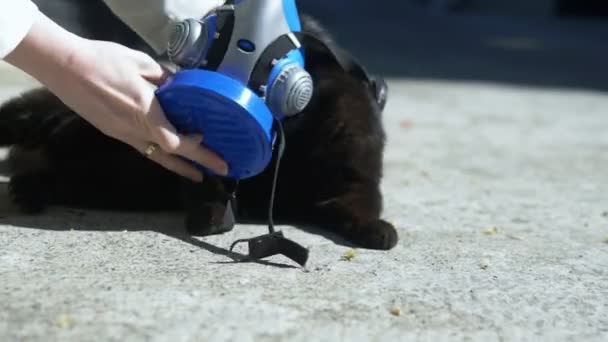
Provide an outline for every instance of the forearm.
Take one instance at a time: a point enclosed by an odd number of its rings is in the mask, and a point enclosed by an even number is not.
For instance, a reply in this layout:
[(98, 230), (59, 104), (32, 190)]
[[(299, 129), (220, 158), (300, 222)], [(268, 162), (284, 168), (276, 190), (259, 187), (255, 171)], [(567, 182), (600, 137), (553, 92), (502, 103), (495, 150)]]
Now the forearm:
[[(29, 74), (43, 84), (67, 106), (106, 135), (119, 140), (142, 152), (150, 146), (160, 146), (162, 150), (148, 157), (167, 169), (196, 181), (203, 179), (200, 171), (176, 155), (181, 156), (213, 169), (220, 174), (226, 174), (227, 166), (216, 154), (202, 147), (200, 137), (185, 137), (179, 134), (164, 115), (153, 91), (169, 74), (152, 58), (144, 53), (111, 42), (85, 39), (67, 31), (39, 12), (32, 24), (23, 28), (22, 39), (14, 42), (4, 59), (11, 64)], [(5, 2), (0, 6), (0, 10), (16, 11), (14, 7), (8, 8)], [(1, 17), (8, 17), (4, 12)], [(16, 20), (24, 19), (25, 15)]]
[(42, 83), (48, 86), (58, 86), (62, 78), (70, 74), (75, 72), (71, 61), (73, 57), (77, 52), (77, 46), (83, 39), (67, 31), (52, 21), (41, 13), (38, 13), (32, 25), (23, 39), (5, 56), (4, 60), (10, 64), (24, 71)]

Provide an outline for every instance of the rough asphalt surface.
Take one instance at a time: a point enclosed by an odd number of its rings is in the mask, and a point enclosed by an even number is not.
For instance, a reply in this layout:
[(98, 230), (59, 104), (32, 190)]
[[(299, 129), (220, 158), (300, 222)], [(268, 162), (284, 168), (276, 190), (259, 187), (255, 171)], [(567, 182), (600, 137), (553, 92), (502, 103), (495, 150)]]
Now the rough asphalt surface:
[[(399, 245), (388, 253), (358, 249), (352, 261), (340, 260), (350, 248), (332, 237), (281, 226), (287, 236), (311, 248), (311, 256), (307, 270), (290, 267), (293, 263), (282, 257), (271, 258), (267, 264), (237, 264), (226, 250), (234, 240), (264, 233), (266, 227), (241, 225), (226, 235), (190, 240), (177, 234), (183, 222), (180, 214), (145, 215), (55, 208), (40, 216), (25, 216), (15, 212), (7, 200), (5, 184), (0, 193), (0, 341), (98, 340), (161, 341), (338, 341), (469, 340), (480, 341), (607, 341), (608, 331), (608, 92), (544, 87), (530, 87), (470, 81), (419, 80), (397, 77), (389, 79), (392, 94), (384, 117), (389, 137), (386, 156), (385, 217), (397, 225), (401, 239)], [(22, 74), (1, 66), (0, 101), (32, 85)]]

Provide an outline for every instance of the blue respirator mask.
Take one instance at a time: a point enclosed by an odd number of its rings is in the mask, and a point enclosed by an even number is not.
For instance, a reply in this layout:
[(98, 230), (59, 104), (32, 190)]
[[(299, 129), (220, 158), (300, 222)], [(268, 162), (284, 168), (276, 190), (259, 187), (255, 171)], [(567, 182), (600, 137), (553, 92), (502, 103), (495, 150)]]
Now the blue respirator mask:
[[(157, 98), (169, 121), (183, 134), (203, 134), (203, 146), (215, 152), (228, 163), (229, 173), (226, 178), (235, 182), (261, 173), (271, 161), (277, 136), (279, 140), (278, 156), (271, 193), (269, 215), (269, 234), (235, 242), (232, 247), (241, 242), (249, 242), (249, 259), (255, 260), (281, 253), (304, 266), (308, 257), (308, 250), (284, 237), (280, 231), (274, 231), (272, 212), (279, 162), (284, 148), (284, 138), (281, 121), (285, 118), (303, 112), (313, 96), (313, 80), (305, 68), (304, 52), (301, 44), (303, 40), (325, 50), (345, 70), (371, 87), (380, 108), (384, 107), (387, 87), (383, 80), (375, 80), (357, 63), (345, 53), (324, 43), (318, 38), (302, 33), (300, 20), (294, 0), (232, 0), (215, 9), (200, 19), (188, 19), (176, 24), (168, 45), (168, 57), (178, 68), (177, 72), (156, 91)], [(228, 204), (225, 225), (234, 225), (232, 206)], [(212, 170), (196, 165), (207, 174), (213, 174)]]
[[(227, 178), (242, 179), (257, 175), (265, 169), (270, 161), (276, 137), (275, 121), (298, 114), (308, 105), (313, 93), (313, 80), (306, 70), (302, 46), (296, 35), (301, 29), (300, 19), (294, 0), (243, 0), (227, 2), (200, 19), (189, 19), (178, 23), (174, 28), (168, 46), (168, 57), (180, 69), (170, 79), (157, 90), (156, 95), (168, 119), (181, 134), (200, 134), (204, 136), (203, 145), (218, 154), (226, 161), (229, 167)], [(211, 170), (198, 166), (207, 173), (214, 174)]]

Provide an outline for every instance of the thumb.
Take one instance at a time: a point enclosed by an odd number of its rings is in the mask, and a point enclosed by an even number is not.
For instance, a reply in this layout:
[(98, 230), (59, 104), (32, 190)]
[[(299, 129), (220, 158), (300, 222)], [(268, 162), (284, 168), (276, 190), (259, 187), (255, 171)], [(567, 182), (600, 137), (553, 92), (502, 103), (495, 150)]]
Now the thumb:
[(174, 74), (167, 68), (161, 64), (155, 63), (155, 65), (148, 68), (142, 70), (142, 77), (149, 82), (153, 83), (154, 85), (159, 86), (163, 84), (167, 79)]
[(165, 82), (169, 77), (173, 75), (172, 71), (167, 67), (161, 64), (156, 61), (151, 57), (145, 54), (141, 53), (140, 55), (139, 62), (140, 75), (146, 80), (158, 86)]

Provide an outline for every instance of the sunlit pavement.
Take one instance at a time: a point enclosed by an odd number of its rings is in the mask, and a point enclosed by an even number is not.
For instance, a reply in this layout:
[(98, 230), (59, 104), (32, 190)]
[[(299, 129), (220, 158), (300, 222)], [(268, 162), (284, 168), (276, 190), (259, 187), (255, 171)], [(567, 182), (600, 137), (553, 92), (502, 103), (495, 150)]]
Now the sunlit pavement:
[[(231, 233), (190, 242), (161, 233), (183, 225), (181, 214), (124, 214), (55, 208), (41, 216), (28, 217), (15, 212), (7, 202), (5, 187), (0, 196), (0, 341), (66, 340), (243, 341), (318, 341), (357, 340), (400, 341), (414, 337), (430, 341), (471, 339), (477, 341), (606, 341), (608, 331), (608, 92), (508, 85), (496, 83), (389, 78), (391, 95), (384, 118), (388, 134), (384, 179), (385, 217), (399, 228), (400, 244), (389, 252), (358, 250), (351, 261), (340, 260), (348, 248), (319, 235), (283, 226), (286, 235), (311, 248), (308, 271), (258, 264), (235, 264), (224, 251), (233, 240), (264, 233), (264, 226), (239, 226)], [(2, 66), (0, 96), (3, 100), (31, 84), (19, 74)], [(291, 266), (288, 260), (277, 256), (268, 261)]]

